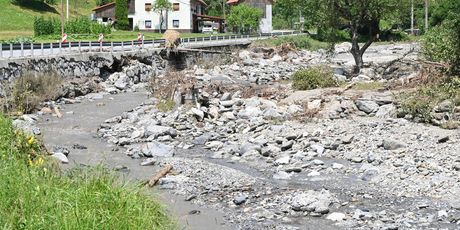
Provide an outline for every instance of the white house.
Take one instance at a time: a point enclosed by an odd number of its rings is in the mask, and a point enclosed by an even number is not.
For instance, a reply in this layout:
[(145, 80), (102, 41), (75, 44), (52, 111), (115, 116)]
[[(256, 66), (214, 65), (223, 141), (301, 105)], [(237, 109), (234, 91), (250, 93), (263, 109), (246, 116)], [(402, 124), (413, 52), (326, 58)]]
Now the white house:
[[(194, 32), (194, 24), (196, 15), (202, 15), (207, 4), (202, 0), (169, 0), (172, 5), (172, 9), (164, 13), (165, 22), (163, 25), (163, 29), (173, 29), (182, 32)], [(131, 0), (129, 4), (130, 5), (128, 17), (133, 28), (133, 30), (136, 26), (141, 30), (149, 30), (158, 31), (160, 28), (160, 14), (154, 11), (153, 6), (155, 0)]]
[(244, 4), (261, 9), (263, 13), (263, 15), (260, 21), (259, 28), (260, 32), (263, 33), (270, 33), (273, 31), (272, 22), (272, 7), (274, 0), (227, 0), (227, 4), (231, 5)]

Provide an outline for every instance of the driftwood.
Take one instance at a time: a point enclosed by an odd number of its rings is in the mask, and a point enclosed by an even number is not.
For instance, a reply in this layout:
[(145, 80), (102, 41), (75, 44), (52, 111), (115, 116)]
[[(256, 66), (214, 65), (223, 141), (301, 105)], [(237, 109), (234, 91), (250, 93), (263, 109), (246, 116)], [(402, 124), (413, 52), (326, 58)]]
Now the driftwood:
[(54, 109), (54, 111), (58, 118), (62, 118), (62, 114), (57, 106), (55, 106)]
[(160, 171), (151, 177), (147, 184), (148, 184), (149, 187), (153, 187), (160, 179), (168, 174), (173, 168), (173, 166), (168, 164)]

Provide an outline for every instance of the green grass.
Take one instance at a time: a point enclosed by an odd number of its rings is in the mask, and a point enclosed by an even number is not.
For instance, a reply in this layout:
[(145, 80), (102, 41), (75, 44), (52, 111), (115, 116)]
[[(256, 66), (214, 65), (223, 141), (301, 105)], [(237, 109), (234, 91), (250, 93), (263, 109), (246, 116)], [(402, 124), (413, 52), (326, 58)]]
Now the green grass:
[(175, 100), (168, 99), (164, 100), (161, 100), (157, 105), (158, 110), (165, 113), (165, 112), (169, 112), (169, 111), (173, 110), (176, 105), (177, 104), (173, 101)]
[(353, 85), (352, 89), (359, 90), (375, 90), (384, 89), (385, 86), (384, 83), (375, 81), (371, 82), (359, 82), (354, 85)]
[[(27, 5), (19, 6), (11, 3), (10, 0), (0, 0), (0, 40), (4, 40), (13, 39), (18, 36), (33, 36), (33, 20), (35, 16), (53, 17), (60, 18), (61, 7), (59, 0), (55, 6), (51, 6), (41, 2), (32, 0)], [(96, 4), (94, 0), (69, 0), (70, 10), (69, 12), (71, 17), (89, 16)]]
[(289, 44), (299, 49), (315, 50), (322, 49), (326, 49), (330, 47), (329, 43), (319, 41), (312, 38), (308, 35), (301, 35), (297, 36), (286, 36), (280, 37), (261, 40), (256, 41), (251, 44), (251, 46), (260, 47), (276, 47), (285, 44)]
[(102, 167), (88, 168), (78, 168), (61, 175), (54, 165), (52, 160), (41, 155), (40, 145), (33, 139), (14, 130), (10, 120), (0, 114), (0, 229), (174, 229), (175, 225), (168, 217), (159, 204), (143, 193), (141, 189), (131, 184), (123, 184), (110, 172)]

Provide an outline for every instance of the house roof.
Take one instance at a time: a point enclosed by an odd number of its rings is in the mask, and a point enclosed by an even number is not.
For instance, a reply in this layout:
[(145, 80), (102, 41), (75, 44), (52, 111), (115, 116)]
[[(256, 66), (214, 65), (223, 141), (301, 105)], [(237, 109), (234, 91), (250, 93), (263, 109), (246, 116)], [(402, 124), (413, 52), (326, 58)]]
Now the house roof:
[(95, 9), (94, 7), (92, 11), (95, 11), (103, 9), (109, 7), (116, 4), (114, 3), (116, 2), (112, 2), (110, 3), (96, 7)]

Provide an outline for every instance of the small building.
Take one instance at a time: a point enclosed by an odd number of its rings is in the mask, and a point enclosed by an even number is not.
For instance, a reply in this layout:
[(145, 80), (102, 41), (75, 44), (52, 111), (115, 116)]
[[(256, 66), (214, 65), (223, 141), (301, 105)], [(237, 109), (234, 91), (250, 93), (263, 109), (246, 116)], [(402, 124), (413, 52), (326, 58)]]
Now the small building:
[(110, 25), (114, 23), (115, 21), (115, 3), (113, 2), (100, 6), (99, 6), (93, 9), (94, 13), (94, 15), (93, 17), (98, 23), (106, 25), (110, 24)]
[(246, 4), (252, 7), (255, 7), (261, 9), (263, 13), (263, 15), (259, 25), (259, 29), (261, 33), (270, 33), (273, 31), (272, 20), (272, 7), (274, 0), (227, 0), (227, 4), (229, 5)]

